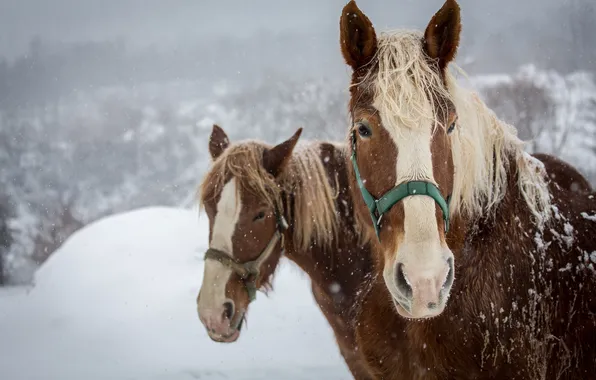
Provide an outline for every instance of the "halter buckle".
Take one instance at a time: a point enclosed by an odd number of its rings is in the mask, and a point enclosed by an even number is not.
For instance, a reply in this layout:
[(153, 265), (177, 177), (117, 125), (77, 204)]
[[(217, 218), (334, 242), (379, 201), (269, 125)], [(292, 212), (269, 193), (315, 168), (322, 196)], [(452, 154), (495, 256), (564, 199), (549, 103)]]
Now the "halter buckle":
[(380, 226), (380, 223), (383, 217), (383, 214), (381, 214), (378, 218), (377, 223), (376, 221), (377, 226)]
[(375, 205), (375, 209), (373, 212), (376, 219), (375, 224), (380, 227), (380, 223), (382, 219), (383, 216), (384, 215), (379, 213), (379, 206), (378, 208), (379, 199), (374, 199)]
[(283, 215), (279, 214), (279, 215), (277, 218), (277, 222), (279, 227), (281, 231), (286, 231), (284, 230), (288, 229), (289, 225), (288, 223)]
[(255, 300), (256, 300), (257, 289), (256, 286), (256, 282), (252, 281), (250, 282), (245, 282), (245, 286), (249, 299), (249, 303), (254, 301)]

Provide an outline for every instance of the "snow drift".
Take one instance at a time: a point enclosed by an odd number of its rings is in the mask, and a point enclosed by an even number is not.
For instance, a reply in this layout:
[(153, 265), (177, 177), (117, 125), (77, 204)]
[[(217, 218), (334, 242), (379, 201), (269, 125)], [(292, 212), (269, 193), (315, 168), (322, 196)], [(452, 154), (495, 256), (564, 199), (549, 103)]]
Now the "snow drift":
[(249, 311), (248, 324), (237, 342), (227, 345), (211, 342), (198, 319), (195, 300), (202, 280), (203, 264), (202, 255), (207, 245), (208, 222), (206, 217), (193, 211), (168, 208), (147, 208), (103, 219), (74, 234), (36, 273), (34, 288), (0, 291), (0, 378), (12, 380), (173, 379), (347, 379), (351, 377), (338, 351), (330, 328), (314, 302), (307, 277), (292, 264), (284, 260), (274, 282), (274, 291), (267, 297), (260, 293)]

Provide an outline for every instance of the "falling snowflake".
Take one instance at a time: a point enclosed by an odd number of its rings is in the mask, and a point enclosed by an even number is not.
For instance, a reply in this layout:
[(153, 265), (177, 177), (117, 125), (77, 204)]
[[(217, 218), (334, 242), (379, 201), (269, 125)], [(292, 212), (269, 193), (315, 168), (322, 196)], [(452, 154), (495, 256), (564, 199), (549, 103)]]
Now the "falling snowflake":
[(341, 286), (336, 282), (334, 282), (330, 284), (329, 289), (332, 292), (330, 293), (336, 294), (340, 292), (341, 290)]

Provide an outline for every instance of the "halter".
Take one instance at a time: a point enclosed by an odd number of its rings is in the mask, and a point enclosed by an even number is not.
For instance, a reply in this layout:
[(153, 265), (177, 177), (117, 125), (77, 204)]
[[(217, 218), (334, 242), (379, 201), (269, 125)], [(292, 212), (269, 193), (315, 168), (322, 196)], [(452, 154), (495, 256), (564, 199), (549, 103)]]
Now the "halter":
[(276, 231), (265, 248), (261, 252), (258, 257), (254, 260), (242, 263), (222, 251), (210, 247), (205, 254), (205, 260), (210, 259), (218, 261), (225, 266), (231, 269), (238, 274), (243, 281), (249, 297), (249, 302), (255, 301), (256, 297), (257, 287), (256, 282), (260, 274), (260, 266), (270, 257), (277, 242), (281, 240), (282, 244), (282, 253), (283, 251), (283, 233), (288, 227), (287, 220), (275, 209), (276, 225)]
[(449, 231), (449, 207), (450, 195), (445, 200), (440, 191), (436, 185), (430, 182), (424, 181), (410, 181), (402, 183), (387, 192), (378, 199), (377, 199), (366, 189), (358, 168), (356, 156), (356, 136), (353, 130), (351, 139), (352, 145), (352, 150), (351, 159), (356, 179), (363, 198), (371, 216), (376, 235), (380, 242), (380, 224), (383, 214), (390, 210), (396, 204), (403, 199), (409, 196), (420, 195), (425, 195), (434, 199), (441, 209), (443, 214), (445, 233)]

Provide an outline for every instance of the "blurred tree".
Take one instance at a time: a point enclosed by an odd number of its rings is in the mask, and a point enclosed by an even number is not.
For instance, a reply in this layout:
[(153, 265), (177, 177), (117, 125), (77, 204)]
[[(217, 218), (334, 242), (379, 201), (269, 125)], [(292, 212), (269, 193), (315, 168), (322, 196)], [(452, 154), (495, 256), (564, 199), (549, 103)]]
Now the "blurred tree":
[(494, 110), (499, 117), (516, 127), (518, 131), (520, 138), (530, 142), (530, 151), (535, 152), (543, 148), (537, 145), (540, 138), (543, 133), (547, 133), (554, 128), (556, 123), (555, 116), (555, 105), (553, 100), (546, 89), (539, 86), (529, 78), (520, 78), (509, 82), (504, 82), (488, 88), (484, 92), (485, 99), (490, 108)]
[(9, 220), (15, 216), (9, 198), (6, 196), (0, 196), (0, 286), (5, 285), (7, 273), (5, 273), (5, 256), (10, 249), (13, 243), (12, 231), (9, 225)]

